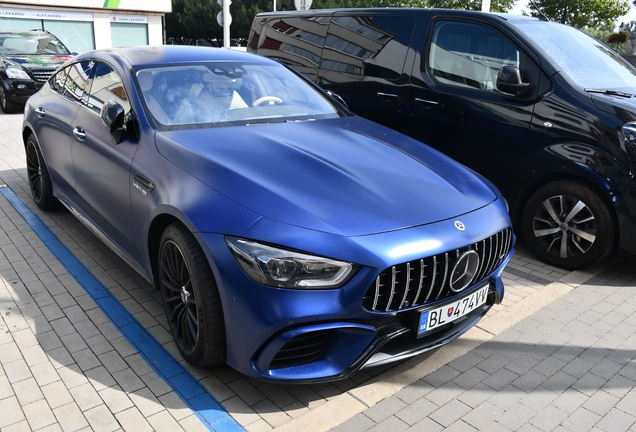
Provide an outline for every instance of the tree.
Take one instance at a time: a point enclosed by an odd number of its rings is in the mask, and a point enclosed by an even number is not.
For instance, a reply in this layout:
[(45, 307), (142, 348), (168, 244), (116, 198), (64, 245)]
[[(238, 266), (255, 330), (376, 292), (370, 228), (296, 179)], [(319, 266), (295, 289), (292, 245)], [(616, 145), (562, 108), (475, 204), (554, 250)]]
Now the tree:
[(527, 4), (532, 16), (537, 16), (544, 15), (551, 20), (570, 25), (579, 28), (588, 27), (604, 27), (613, 24), (616, 19), (626, 14), (631, 8), (629, 0), (536, 0)]
[[(481, 10), (482, 6), (482, 0), (428, 0), (429, 7), (442, 8), (460, 9), (467, 10)], [(508, 12), (517, 0), (493, 0), (491, 2), (490, 11), (495, 12)]]
[[(217, 14), (221, 11), (221, 7), (216, 0), (172, 0), (172, 13), (166, 15), (166, 36), (170, 39), (176, 39), (176, 43), (193, 43), (198, 40), (203, 39), (209, 42), (222, 40), (223, 34), (223, 29), (217, 22)], [(460, 9), (481, 10), (481, 0), (313, 0), (311, 8), (316, 9), (394, 7), (440, 7)], [(258, 13), (272, 11), (273, 7), (273, 0), (232, 0), (230, 11), (232, 18), (230, 30), (232, 39), (248, 37), (254, 16)], [(516, 0), (492, 0), (491, 11), (504, 12), (510, 10)], [(282, 11), (295, 9), (293, 0), (276, 0), (276, 9)]]
[(167, 38), (199, 39), (205, 39), (209, 40), (222, 38), (222, 29), (218, 24), (216, 20), (216, 15), (220, 11), (220, 7), (215, 0), (172, 0), (172, 13), (166, 14), (165, 18), (166, 34)]

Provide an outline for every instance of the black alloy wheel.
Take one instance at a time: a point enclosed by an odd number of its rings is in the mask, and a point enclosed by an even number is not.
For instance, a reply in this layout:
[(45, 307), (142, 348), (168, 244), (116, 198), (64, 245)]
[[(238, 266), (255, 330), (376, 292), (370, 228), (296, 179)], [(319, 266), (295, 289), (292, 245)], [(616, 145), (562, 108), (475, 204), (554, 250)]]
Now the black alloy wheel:
[(4, 113), (9, 114), (14, 113), (18, 111), (19, 105), (12, 101), (3, 85), (0, 82), (0, 107)]
[(181, 223), (174, 223), (167, 227), (162, 236), (159, 258), (159, 285), (162, 291), (166, 313), (171, 332), (179, 350), (186, 360), (195, 366), (204, 367), (216, 365), (225, 362), (225, 334), (222, 309), (215, 280), (206, 257), (192, 234)]
[(552, 265), (568, 269), (578, 269), (595, 263), (605, 257), (616, 247), (617, 231), (614, 213), (602, 196), (584, 184), (573, 181), (556, 181), (546, 185), (535, 192), (525, 206), (522, 224), (524, 235), (529, 245), (542, 260)]
[(26, 160), (28, 181), (32, 197), (36, 204), (43, 210), (51, 210), (59, 207), (59, 201), (53, 196), (52, 189), (52, 185), (48, 169), (41, 152), (38, 144), (33, 134), (30, 134), (25, 145)]

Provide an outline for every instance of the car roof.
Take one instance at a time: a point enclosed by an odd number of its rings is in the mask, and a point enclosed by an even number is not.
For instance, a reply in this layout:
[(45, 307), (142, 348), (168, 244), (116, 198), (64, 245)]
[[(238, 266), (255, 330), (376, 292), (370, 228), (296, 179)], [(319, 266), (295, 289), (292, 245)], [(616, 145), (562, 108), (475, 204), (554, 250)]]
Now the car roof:
[(272, 64), (279, 64), (264, 57), (229, 49), (197, 46), (171, 45), (139, 46), (90, 51), (79, 55), (75, 60), (103, 59), (122, 60), (128, 65), (134, 68), (153, 65), (213, 61), (226, 61), (253, 62)]

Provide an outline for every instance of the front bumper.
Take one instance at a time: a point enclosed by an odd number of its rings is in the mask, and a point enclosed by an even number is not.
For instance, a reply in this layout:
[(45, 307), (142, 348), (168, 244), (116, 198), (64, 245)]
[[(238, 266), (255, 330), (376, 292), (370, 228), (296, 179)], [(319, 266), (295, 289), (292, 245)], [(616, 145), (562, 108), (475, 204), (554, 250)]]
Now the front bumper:
[(22, 104), (26, 103), (27, 99), (38, 91), (42, 87), (43, 83), (31, 80), (19, 79), (6, 79), (1, 81), (4, 87), (11, 100), (16, 103)]
[[(388, 320), (379, 320), (370, 325), (358, 322), (346, 321), (304, 326), (283, 332), (265, 346), (253, 359), (253, 368), (258, 374), (258, 378), (269, 381), (283, 381), (299, 383), (311, 383), (344, 379), (349, 377), (361, 369), (400, 361), (440, 347), (458, 338), (476, 324), (490, 309), (493, 305), (501, 302), (504, 295), (504, 287), (499, 276), (489, 281), (488, 301), (484, 305), (458, 320), (439, 328), (420, 338), (416, 334), (416, 323), (420, 310), (413, 310), (400, 313)], [(285, 361), (291, 364), (286, 366)]]
[[(492, 305), (500, 303), (505, 293), (500, 274), (513, 255), (512, 242), (494, 269), (457, 295), (388, 311), (369, 310), (363, 306), (363, 298), (378, 276), (386, 269), (404, 262), (453, 250), (459, 250), (510, 228), (510, 222), (503, 206), (490, 205), (460, 218), (470, 229), (460, 233), (453, 225), (453, 220), (381, 234), (351, 238), (310, 231), (261, 219), (244, 237), (266, 241), (265, 233), (280, 232), (283, 228), (286, 241), (270, 242), (301, 250), (308, 250), (293, 241), (312, 246), (309, 252), (332, 258), (357, 263), (363, 267), (343, 288), (325, 290), (280, 289), (256, 284), (243, 273), (220, 234), (200, 234), (209, 254), (223, 304), (227, 341), (227, 364), (244, 374), (261, 380), (305, 383), (343, 379), (363, 368), (404, 359), (443, 345), (459, 337), (477, 323), (488, 311)], [(417, 337), (417, 321), (421, 311), (444, 304), (467, 295), (485, 285), (489, 287), (486, 303), (457, 320)]]

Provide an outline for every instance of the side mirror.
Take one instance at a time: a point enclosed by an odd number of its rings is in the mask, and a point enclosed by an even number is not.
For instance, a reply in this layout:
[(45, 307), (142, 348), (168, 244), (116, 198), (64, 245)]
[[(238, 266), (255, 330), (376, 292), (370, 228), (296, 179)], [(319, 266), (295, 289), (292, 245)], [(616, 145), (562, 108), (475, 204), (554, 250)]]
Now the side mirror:
[(334, 99), (343, 106), (348, 109), (348, 106), (344, 100), (340, 95), (329, 90), (325, 91)]
[(519, 68), (515, 66), (504, 66), (499, 71), (497, 79), (497, 89), (505, 93), (513, 94), (515, 96), (521, 96), (525, 94), (530, 90), (530, 83), (523, 83), (521, 80), (521, 74)]
[(123, 107), (118, 103), (111, 99), (109, 99), (103, 106), (101, 110), (100, 115), (102, 122), (109, 132), (111, 136), (111, 141), (115, 144), (119, 144), (121, 141), (124, 128), (125, 113)]

